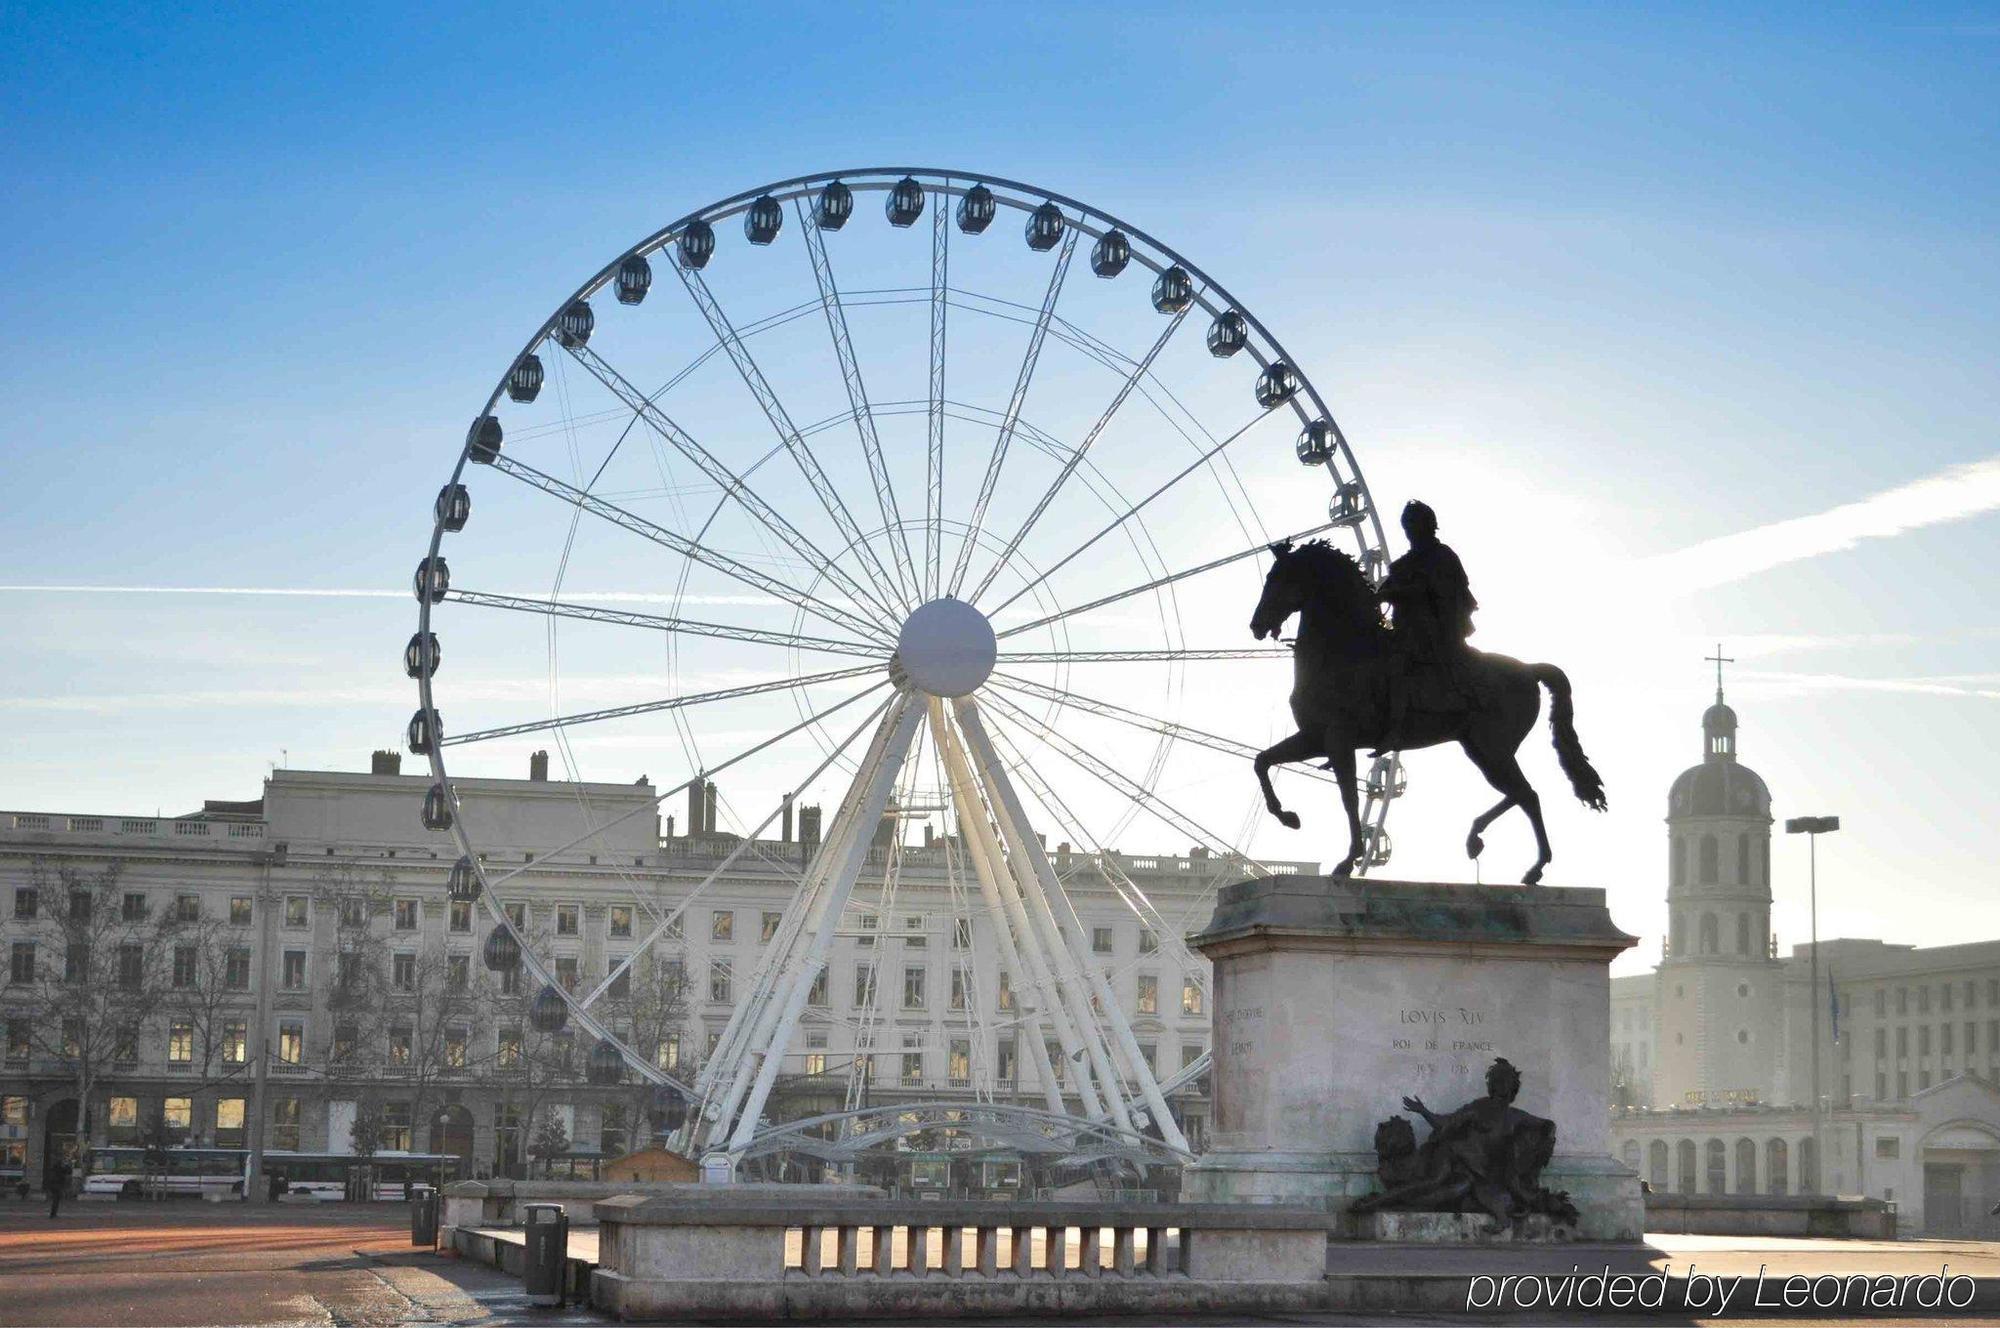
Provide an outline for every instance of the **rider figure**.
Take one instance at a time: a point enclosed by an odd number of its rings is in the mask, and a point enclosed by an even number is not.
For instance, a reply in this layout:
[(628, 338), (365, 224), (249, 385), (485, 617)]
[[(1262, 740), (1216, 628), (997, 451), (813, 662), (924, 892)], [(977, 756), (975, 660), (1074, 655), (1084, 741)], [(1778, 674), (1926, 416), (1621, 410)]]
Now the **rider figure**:
[(1433, 708), (1448, 708), (1470, 692), (1470, 649), (1465, 641), (1475, 630), (1471, 616), (1479, 607), (1459, 557), (1437, 538), (1438, 518), (1428, 504), (1412, 499), (1402, 511), (1401, 524), (1411, 548), (1394, 562), (1377, 595), (1394, 610), (1392, 638), (1399, 664), (1390, 692), (1390, 720), (1384, 748), (1398, 747), (1413, 690), (1434, 678), (1445, 684), (1426, 688)]

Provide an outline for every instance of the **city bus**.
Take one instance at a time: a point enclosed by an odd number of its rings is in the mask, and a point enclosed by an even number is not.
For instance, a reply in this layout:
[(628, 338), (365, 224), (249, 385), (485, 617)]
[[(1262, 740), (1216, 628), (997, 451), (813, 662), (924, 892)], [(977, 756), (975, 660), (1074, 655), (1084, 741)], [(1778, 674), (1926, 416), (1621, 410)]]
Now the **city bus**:
[[(247, 1149), (175, 1147), (152, 1152), (141, 1146), (113, 1146), (90, 1149), (88, 1171), (80, 1193), (90, 1197), (126, 1198), (219, 1196), (240, 1199), (246, 1194), (250, 1155)], [(372, 1177), (372, 1199), (403, 1201), (412, 1183), (441, 1185), (455, 1179), (460, 1160), (456, 1155), (390, 1151), (365, 1159), (354, 1155), (267, 1149), (264, 1155), (265, 1177), (284, 1183), (277, 1192), (309, 1194), (315, 1201), (338, 1201), (350, 1197), (350, 1176), (368, 1172)]]

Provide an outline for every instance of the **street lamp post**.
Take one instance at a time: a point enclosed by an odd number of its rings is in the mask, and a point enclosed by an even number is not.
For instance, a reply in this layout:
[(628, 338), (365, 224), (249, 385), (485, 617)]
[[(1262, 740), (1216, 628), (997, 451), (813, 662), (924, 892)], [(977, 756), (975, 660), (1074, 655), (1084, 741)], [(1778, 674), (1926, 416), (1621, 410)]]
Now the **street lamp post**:
[(1811, 1012), (1811, 1099), (1814, 1151), (1815, 1186), (1822, 1192), (1826, 1192), (1823, 1132), (1823, 1099), (1820, 1068), (1821, 1046), (1818, 976), (1819, 966), (1817, 927), (1816, 847), (1818, 835), (1840, 830), (1840, 819), (1836, 816), (1791, 817), (1784, 823), (1787, 834), (1806, 834), (1809, 838), (1809, 894), (1811, 946), (1809, 965), (1809, 1005)]

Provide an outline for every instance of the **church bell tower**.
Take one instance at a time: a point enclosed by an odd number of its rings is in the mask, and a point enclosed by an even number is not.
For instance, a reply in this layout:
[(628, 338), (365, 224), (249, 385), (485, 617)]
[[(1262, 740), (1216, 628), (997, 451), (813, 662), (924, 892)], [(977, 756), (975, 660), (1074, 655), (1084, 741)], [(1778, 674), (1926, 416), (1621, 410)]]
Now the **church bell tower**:
[(1715, 701), (1702, 715), (1702, 758), (1672, 783), (1667, 813), (1669, 926), (1666, 953), (1657, 973), (1653, 1102), (1660, 1107), (1773, 1101), (1782, 1080), (1781, 967), (1771, 952), (1770, 795), (1764, 780), (1738, 759), (1738, 715), (1724, 700), (1722, 657), (1718, 647)]

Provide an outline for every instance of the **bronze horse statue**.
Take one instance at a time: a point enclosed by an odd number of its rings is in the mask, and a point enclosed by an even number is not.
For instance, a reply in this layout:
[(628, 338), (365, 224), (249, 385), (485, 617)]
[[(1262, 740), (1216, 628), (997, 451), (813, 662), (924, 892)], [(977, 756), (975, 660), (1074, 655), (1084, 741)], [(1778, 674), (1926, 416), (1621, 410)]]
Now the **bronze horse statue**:
[(1585, 755), (1574, 727), (1570, 683), (1562, 670), (1551, 664), (1527, 664), (1503, 655), (1468, 650), (1463, 661), (1464, 682), (1447, 708), (1391, 705), (1391, 688), (1411, 686), (1409, 662), (1397, 652), (1374, 589), (1353, 558), (1318, 539), (1295, 547), (1288, 540), (1271, 546), (1274, 561), (1250, 625), (1255, 638), (1274, 638), (1293, 613), (1299, 615), (1290, 706), (1299, 731), (1258, 754), (1254, 764), (1268, 810), (1287, 828), (1299, 829), (1300, 818), (1280, 804), (1269, 774), (1271, 766), (1323, 757), (1337, 775), (1351, 835), (1347, 856), (1332, 870), (1335, 877), (1350, 876), (1364, 849), (1356, 782), (1358, 748), (1404, 751), (1456, 742), (1503, 799), (1474, 820), (1465, 845), (1469, 858), (1483, 851), (1482, 831), (1503, 813), (1519, 805), (1531, 821), (1539, 855), (1522, 882), (1537, 885), (1552, 856), (1538, 795), (1519, 767), (1516, 752), (1539, 716), (1539, 684), (1550, 691), (1553, 741), (1561, 768), (1581, 802), (1598, 811), (1607, 807), (1603, 782)]

